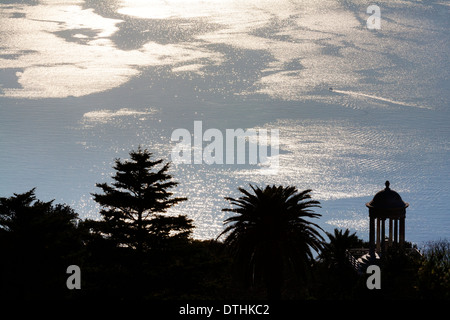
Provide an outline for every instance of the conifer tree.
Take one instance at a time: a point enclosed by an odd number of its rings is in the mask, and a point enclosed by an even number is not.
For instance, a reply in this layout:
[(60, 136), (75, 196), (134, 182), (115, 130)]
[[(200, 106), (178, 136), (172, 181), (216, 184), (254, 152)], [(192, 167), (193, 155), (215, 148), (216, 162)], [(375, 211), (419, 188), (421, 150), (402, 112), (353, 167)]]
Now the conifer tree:
[[(116, 172), (113, 178), (114, 182), (110, 185), (106, 183), (95, 184), (103, 190), (103, 194), (96, 193), (92, 194), (95, 201), (102, 206), (101, 213), (103, 220), (98, 222), (97, 229), (108, 239), (112, 240), (116, 246), (124, 246), (136, 249), (138, 253), (154, 248), (159, 248), (165, 245), (169, 239), (188, 239), (193, 227), (192, 221), (184, 215), (164, 215), (169, 208), (178, 203), (188, 199), (179, 197), (173, 197), (173, 193), (168, 190), (179, 184), (173, 181), (171, 175), (167, 173), (170, 163), (163, 164), (163, 159), (151, 161), (152, 153), (139, 147), (137, 151), (133, 151), (129, 153), (131, 159), (122, 161), (116, 158), (114, 168)], [(162, 167), (157, 169), (161, 163)]]

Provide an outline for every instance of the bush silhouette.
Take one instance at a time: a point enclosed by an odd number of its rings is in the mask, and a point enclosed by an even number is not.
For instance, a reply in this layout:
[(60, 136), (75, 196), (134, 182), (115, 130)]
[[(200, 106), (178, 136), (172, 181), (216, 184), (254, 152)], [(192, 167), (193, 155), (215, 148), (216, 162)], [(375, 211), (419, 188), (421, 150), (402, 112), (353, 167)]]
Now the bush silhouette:
[(35, 188), (30, 191), (7, 198), (0, 198), (0, 255), (2, 259), (0, 275), (0, 297), (33, 299), (60, 298), (68, 293), (65, 283), (66, 279), (66, 268), (72, 264), (79, 264), (82, 246), (81, 231), (77, 228), (78, 216), (69, 206), (58, 204), (53, 206), (53, 201), (45, 202), (35, 199)]

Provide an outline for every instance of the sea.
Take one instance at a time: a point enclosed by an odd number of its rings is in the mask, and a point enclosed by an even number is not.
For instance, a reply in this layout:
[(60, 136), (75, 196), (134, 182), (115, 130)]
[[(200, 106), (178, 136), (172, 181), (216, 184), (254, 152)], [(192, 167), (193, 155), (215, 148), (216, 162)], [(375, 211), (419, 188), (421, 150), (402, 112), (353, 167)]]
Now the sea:
[[(37, 199), (69, 204), (82, 218), (99, 219), (99, 207), (92, 199), (92, 193), (100, 192), (95, 183), (112, 182), (114, 159), (125, 159), (140, 146), (149, 150), (155, 158), (172, 162), (169, 172), (179, 184), (172, 192), (189, 200), (170, 208), (167, 214), (185, 214), (194, 221), (193, 238), (214, 240), (223, 229), (223, 221), (233, 213), (221, 211), (231, 205), (224, 197), (240, 197), (239, 187), (275, 185), (296, 186), (299, 190), (312, 189), (311, 196), (322, 204), (314, 210), (322, 216), (314, 221), (326, 232), (346, 228), (368, 241), (368, 210), (365, 205), (390, 180), (390, 185), (409, 205), (406, 214), (406, 240), (421, 245), (450, 236), (450, 62), (450, 1), (379, 0), (375, 2), (362, 0), (30, 0), (1, 0), (0, 5), (0, 197), (8, 197), (35, 188)], [(225, 139), (227, 130), (279, 132), (276, 150), (271, 156), (279, 165), (274, 172), (260, 163), (234, 161), (221, 163), (191, 162), (173, 163), (174, 130), (181, 129), (195, 137), (195, 123), (201, 123), (203, 132), (221, 133)], [(210, 142), (204, 136), (200, 138), (203, 152)]]

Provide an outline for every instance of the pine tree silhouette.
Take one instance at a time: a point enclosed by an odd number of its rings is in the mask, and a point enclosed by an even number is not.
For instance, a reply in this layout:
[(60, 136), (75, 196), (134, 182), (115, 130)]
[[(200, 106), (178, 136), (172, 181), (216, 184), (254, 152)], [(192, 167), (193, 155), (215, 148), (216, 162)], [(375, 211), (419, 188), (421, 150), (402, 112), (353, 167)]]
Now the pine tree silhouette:
[(151, 160), (152, 153), (139, 147), (137, 151), (133, 151), (129, 153), (131, 160), (124, 160), (116, 159), (114, 167), (116, 174), (112, 177), (114, 181), (111, 185), (103, 182), (95, 185), (103, 190), (102, 194), (96, 193), (92, 194), (95, 201), (102, 206), (101, 213), (103, 220), (98, 222), (97, 227), (101, 233), (118, 246), (130, 247), (137, 250), (139, 254), (143, 252), (162, 245), (168, 240), (181, 239), (187, 239), (193, 228), (192, 221), (184, 215), (173, 216), (164, 214), (171, 206), (188, 199), (179, 197), (173, 197), (173, 193), (168, 191), (179, 183), (172, 181), (172, 176), (167, 173), (170, 163), (163, 164), (158, 170), (157, 166), (163, 163), (162, 159), (154, 161)]

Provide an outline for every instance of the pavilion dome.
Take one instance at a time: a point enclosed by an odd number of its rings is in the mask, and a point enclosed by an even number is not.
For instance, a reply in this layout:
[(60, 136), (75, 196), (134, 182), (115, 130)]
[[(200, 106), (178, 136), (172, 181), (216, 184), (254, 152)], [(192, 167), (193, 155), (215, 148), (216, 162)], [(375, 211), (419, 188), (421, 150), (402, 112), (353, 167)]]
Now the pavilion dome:
[(390, 184), (388, 180), (385, 184), (386, 188), (376, 193), (372, 201), (366, 203), (366, 206), (370, 208), (390, 209), (399, 208), (405, 208), (409, 206), (409, 204), (404, 202), (399, 194), (395, 191), (390, 189), (389, 186)]

